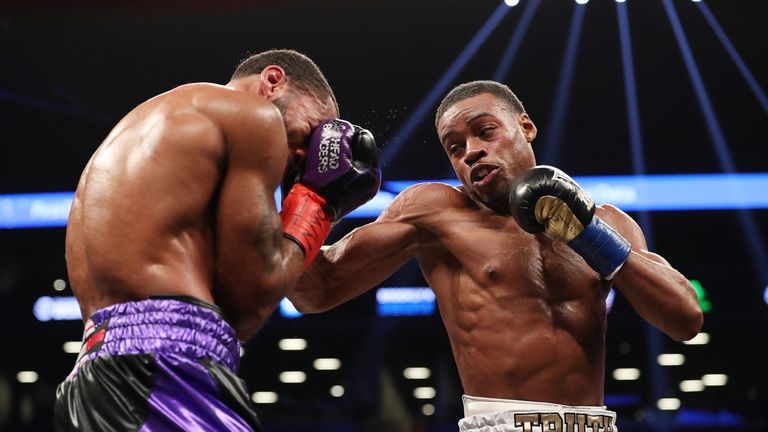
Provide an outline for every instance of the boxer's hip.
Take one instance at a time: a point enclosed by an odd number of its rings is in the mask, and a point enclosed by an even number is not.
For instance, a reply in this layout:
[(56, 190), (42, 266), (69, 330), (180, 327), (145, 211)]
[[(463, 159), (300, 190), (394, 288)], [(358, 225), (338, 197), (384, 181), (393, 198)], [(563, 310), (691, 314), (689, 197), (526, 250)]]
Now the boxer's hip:
[(244, 383), (234, 374), (238, 367), (240, 347), (232, 327), (223, 320), (216, 307), (195, 299), (182, 297), (154, 297), (147, 300), (117, 304), (97, 311), (87, 321), (80, 355), (73, 371), (58, 388), (55, 413), (57, 428), (61, 430), (260, 430), (259, 422), (251, 404)]
[(538, 432), (543, 431), (578, 432), (617, 432), (615, 412), (606, 410), (604, 406), (573, 406), (540, 402), (480, 397), (463, 395), (462, 399), (465, 417), (459, 421), (460, 432)]
[(189, 297), (179, 296), (157, 297), (145, 300), (115, 304), (97, 311), (86, 321), (82, 346), (75, 368), (69, 377), (76, 375), (81, 364), (99, 357), (147, 354), (162, 354), (194, 359), (206, 358), (225, 367), (233, 372), (237, 371), (239, 364), (239, 354), (240, 346), (233, 328), (223, 319), (217, 306)]

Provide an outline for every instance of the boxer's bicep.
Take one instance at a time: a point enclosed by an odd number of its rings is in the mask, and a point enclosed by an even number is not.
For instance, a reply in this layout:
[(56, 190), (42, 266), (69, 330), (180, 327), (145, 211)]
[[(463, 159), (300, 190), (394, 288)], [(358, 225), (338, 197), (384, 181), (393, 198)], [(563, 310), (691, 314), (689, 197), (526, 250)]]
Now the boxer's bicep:
[(648, 259), (655, 262), (669, 267), (670, 265), (663, 257), (648, 250), (647, 242), (644, 234), (638, 223), (627, 214), (618, 208), (611, 205), (602, 205), (600, 208), (600, 216), (619, 233), (630, 242), (633, 252), (639, 254)]
[(628, 215), (613, 207), (609, 207), (605, 219), (632, 244), (632, 252), (613, 282), (640, 316), (674, 339), (680, 341), (690, 339), (700, 330), (703, 319), (695, 290), (686, 277), (673, 267), (663, 257), (648, 250), (641, 229)]

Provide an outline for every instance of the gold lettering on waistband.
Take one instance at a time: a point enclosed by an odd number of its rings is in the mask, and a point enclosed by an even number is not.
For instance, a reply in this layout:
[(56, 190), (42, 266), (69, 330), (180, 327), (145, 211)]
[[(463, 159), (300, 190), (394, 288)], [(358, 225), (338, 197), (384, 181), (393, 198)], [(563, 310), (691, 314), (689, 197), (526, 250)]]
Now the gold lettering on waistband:
[(524, 432), (532, 432), (532, 427), (541, 425), (539, 420), (540, 416), (539, 414), (515, 414), (514, 421), (515, 427), (522, 427)]
[(522, 427), (522, 432), (531, 432), (538, 431), (539, 428), (533, 429), (539, 425), (542, 432), (615, 432), (613, 424), (613, 417), (606, 415), (590, 415), (565, 412), (562, 416), (560, 413), (524, 413), (514, 414), (514, 427)]
[(586, 420), (587, 426), (591, 427), (593, 432), (597, 432), (604, 428), (604, 417), (601, 415), (588, 415)]
[(573, 413), (565, 413), (564, 416), (564, 431), (567, 432), (573, 432), (577, 429), (575, 429), (575, 425), (576, 415)]
[(548, 431), (563, 432), (563, 422), (561, 416), (557, 413), (544, 413), (540, 416), (542, 427), (542, 431)]
[(576, 423), (575, 421), (573, 432), (586, 432), (586, 428), (587, 424), (586, 417), (588, 417), (584, 414), (577, 414), (576, 417)]

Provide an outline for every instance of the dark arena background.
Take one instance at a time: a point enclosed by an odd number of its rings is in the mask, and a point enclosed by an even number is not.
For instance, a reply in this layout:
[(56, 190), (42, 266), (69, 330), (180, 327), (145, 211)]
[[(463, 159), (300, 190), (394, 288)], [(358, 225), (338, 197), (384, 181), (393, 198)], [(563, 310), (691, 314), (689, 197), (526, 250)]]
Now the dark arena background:
[[(68, 282), (64, 254), (65, 221), (77, 179), (92, 153), (123, 114), (150, 97), (188, 82), (226, 83), (236, 63), (250, 53), (272, 48), (294, 48), (309, 55), (321, 67), (336, 93), (343, 117), (374, 131), (382, 154), (384, 186), (375, 200), (334, 227), (329, 242), (374, 218), (405, 185), (427, 180), (456, 181), (433, 127), (434, 111), (442, 96), (457, 83), (478, 79), (502, 80), (518, 94), (540, 131), (534, 147), (539, 163), (554, 164), (576, 178), (598, 202), (612, 202), (629, 213), (644, 229), (651, 247), (695, 283), (705, 315), (703, 331), (689, 343), (677, 343), (644, 323), (619, 293), (610, 297), (606, 360), (606, 405), (617, 412), (620, 431), (768, 431), (768, 139), (768, 3), (763, 0), (552, 0), (276, 1), (104, 1), (2, 0), (0, 9), (0, 431), (50, 431), (55, 390), (74, 365), (83, 325)], [(297, 317), (286, 302), (243, 347), (241, 373), (267, 431), (458, 431), (462, 389), (434, 298), (415, 263), (410, 263), (377, 288), (327, 313)]]

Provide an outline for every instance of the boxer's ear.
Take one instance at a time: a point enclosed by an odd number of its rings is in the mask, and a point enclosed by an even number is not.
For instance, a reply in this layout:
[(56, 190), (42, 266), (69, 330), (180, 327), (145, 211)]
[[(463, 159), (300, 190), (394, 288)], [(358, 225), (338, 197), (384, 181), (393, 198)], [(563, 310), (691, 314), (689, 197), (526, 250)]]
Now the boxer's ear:
[(280, 66), (274, 65), (268, 65), (260, 72), (260, 84), (259, 82), (260, 93), (266, 98), (270, 100), (279, 95), (284, 89), (287, 82), (287, 77), (284, 70)]
[(537, 129), (535, 125), (530, 118), (527, 113), (521, 113), (518, 115), (517, 122), (522, 130), (527, 142), (531, 143), (535, 139), (537, 135)]

